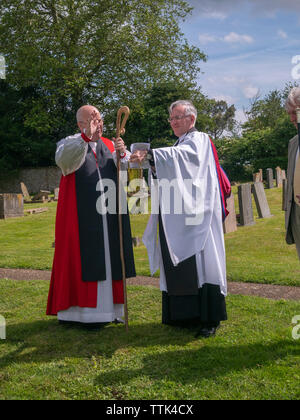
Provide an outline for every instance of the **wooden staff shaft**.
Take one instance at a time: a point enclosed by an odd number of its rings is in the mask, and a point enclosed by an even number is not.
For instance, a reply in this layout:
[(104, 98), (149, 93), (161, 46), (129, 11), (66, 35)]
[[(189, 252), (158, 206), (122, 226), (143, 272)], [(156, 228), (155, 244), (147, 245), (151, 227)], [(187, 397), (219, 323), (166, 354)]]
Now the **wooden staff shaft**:
[[(120, 254), (122, 270), (122, 276), (124, 295), (124, 312), (125, 324), (126, 332), (128, 332), (128, 314), (127, 295), (126, 274), (124, 254), (123, 237), (123, 230), (121, 208), (121, 197), (120, 166), (120, 153), (118, 150), (117, 155), (117, 180), (118, 202), (118, 217), (119, 227), (120, 249)], [(117, 117), (116, 130), (116, 138), (118, 138), (125, 133), (125, 125), (129, 115), (130, 111), (128, 107), (121, 107), (118, 111)], [(124, 116), (122, 120), (123, 114)]]

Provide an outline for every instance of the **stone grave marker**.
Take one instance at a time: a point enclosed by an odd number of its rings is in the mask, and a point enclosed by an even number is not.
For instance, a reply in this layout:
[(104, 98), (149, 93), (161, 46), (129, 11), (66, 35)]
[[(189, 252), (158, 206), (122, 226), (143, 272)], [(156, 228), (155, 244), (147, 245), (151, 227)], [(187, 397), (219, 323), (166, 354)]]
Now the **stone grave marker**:
[(24, 202), (26, 203), (30, 203), (31, 202), (31, 198), (29, 194), (28, 190), (26, 186), (22, 181), (20, 184), (22, 193), (24, 198)]
[(54, 191), (54, 201), (58, 201), (59, 192), (59, 188), (55, 188)]
[(274, 187), (273, 178), (273, 170), (270, 168), (269, 167), (266, 171), (267, 179), (267, 188), (269, 189)]
[(254, 173), (253, 176), (253, 182), (260, 182), (261, 175), (260, 172), (256, 172), (258, 173)]
[(255, 224), (253, 215), (252, 200), (251, 188), (251, 184), (242, 184), (238, 186), (238, 198), (239, 202), (240, 218), (240, 224), (241, 226), (245, 226)]
[(227, 207), (227, 208), (229, 212), (223, 224), (223, 228), (224, 234), (236, 231), (237, 229), (236, 215), (234, 201), (234, 196), (232, 192), (230, 196), (226, 201)]
[(15, 217), (20, 217), (24, 216), (23, 195), (21, 194), (0, 194), (0, 219), (3, 219)]
[(280, 167), (276, 167), (276, 186), (278, 187), (282, 187), (282, 171)]
[(263, 183), (259, 182), (252, 184), (252, 192), (254, 196), (255, 201), (259, 217), (260, 218), (267, 218), (272, 216), (270, 212), (270, 208), (269, 207), (264, 189), (264, 187)]
[(46, 202), (50, 200), (49, 197), (50, 191), (42, 190), (40, 190), (37, 194), (36, 193), (32, 199), (33, 202)]

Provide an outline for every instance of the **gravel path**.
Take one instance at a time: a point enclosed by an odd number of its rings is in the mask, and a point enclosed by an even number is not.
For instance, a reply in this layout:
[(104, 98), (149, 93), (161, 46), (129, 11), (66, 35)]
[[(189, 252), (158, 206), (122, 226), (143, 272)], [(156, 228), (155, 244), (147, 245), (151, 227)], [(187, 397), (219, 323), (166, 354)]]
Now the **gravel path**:
[[(229, 294), (237, 294), (251, 296), (257, 296), (277, 300), (281, 299), (292, 300), (300, 300), (300, 287), (295, 287), (274, 285), (264, 284), (228, 282), (228, 290)], [(4, 278), (18, 280), (50, 280), (51, 275), (51, 271), (14, 269), (0, 268), (0, 278)], [(127, 285), (138, 285), (159, 287), (159, 278), (138, 276), (127, 280)]]

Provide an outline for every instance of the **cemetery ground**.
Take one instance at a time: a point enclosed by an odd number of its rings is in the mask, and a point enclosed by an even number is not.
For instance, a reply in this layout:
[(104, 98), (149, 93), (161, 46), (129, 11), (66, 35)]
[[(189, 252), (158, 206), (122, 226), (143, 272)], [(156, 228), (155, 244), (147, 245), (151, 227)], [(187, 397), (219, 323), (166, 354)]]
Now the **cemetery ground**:
[[(284, 213), (281, 209), (281, 188), (265, 190), (272, 216), (266, 219), (255, 218), (255, 224), (225, 235), (228, 281), (232, 284), (244, 284), (244, 295), (229, 293), (227, 299), (228, 321), (223, 322), (215, 337), (208, 339), (195, 338), (195, 329), (179, 329), (161, 324), (161, 296), (156, 278), (147, 287), (128, 282), (129, 333), (122, 325), (112, 324), (101, 330), (87, 331), (78, 327), (67, 327), (59, 325), (55, 317), (46, 317), (45, 312), (49, 281), (30, 278), (30, 271), (26, 271), (26, 280), (16, 280), (5, 278), (0, 279), (0, 314), (6, 319), (6, 340), (0, 340), (0, 399), (112, 399), (116, 400), (181, 399), (300, 399), (300, 347), (299, 330), (292, 321), (295, 316), (300, 314), (300, 300), (281, 299), (280, 286), (274, 299), (247, 295), (247, 287), (254, 283), (258, 286), (262, 283), (271, 290), (273, 285), (286, 286), (292, 290), (299, 291), (300, 283), (300, 267), (295, 247), (285, 244)], [(56, 202), (43, 204), (49, 209), (44, 213), (28, 215), (21, 218), (0, 220), (0, 267), (6, 268), (49, 271), (52, 265)], [(138, 276), (150, 276), (146, 251), (144, 245), (134, 248)], [(142, 236), (148, 215), (131, 216), (133, 236)], [(34, 204), (27, 204), (25, 208), (33, 208)]]

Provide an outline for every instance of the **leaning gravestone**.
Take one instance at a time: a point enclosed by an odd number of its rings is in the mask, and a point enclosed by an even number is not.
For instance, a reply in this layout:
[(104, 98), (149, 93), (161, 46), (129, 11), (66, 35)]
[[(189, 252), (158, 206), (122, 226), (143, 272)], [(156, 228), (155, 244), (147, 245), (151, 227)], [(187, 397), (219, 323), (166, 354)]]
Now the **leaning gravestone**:
[(273, 178), (273, 170), (270, 168), (269, 167), (266, 171), (267, 177), (267, 188), (269, 189), (274, 187)]
[(24, 216), (23, 195), (21, 194), (0, 194), (0, 219), (3, 219), (15, 217), (19, 217)]
[(229, 212), (229, 213), (225, 219), (224, 223), (223, 224), (223, 228), (224, 234), (236, 231), (237, 230), (236, 213), (235, 211), (234, 196), (232, 192), (230, 196), (226, 201), (227, 208)]
[(252, 192), (254, 196), (255, 201), (259, 217), (260, 218), (266, 218), (271, 217), (270, 209), (267, 200), (264, 189), (263, 183), (259, 182), (252, 184)]
[(29, 194), (28, 190), (26, 186), (22, 181), (20, 184), (22, 193), (24, 198), (24, 202), (26, 203), (30, 203), (31, 202), (31, 198)]
[(251, 184), (243, 184), (238, 186), (238, 196), (240, 215), (240, 225), (243, 226), (251, 225), (255, 223), (254, 220), (253, 216), (252, 199), (251, 188)]

